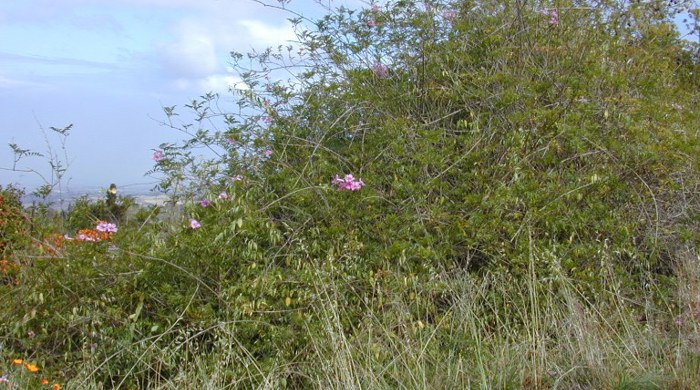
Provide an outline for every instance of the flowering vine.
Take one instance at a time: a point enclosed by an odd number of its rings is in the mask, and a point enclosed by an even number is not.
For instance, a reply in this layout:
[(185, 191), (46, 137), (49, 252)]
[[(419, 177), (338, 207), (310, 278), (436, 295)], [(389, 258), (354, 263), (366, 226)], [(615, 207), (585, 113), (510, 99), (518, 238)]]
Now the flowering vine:
[(352, 174), (348, 174), (341, 178), (336, 174), (332, 181), (332, 184), (337, 185), (338, 191), (345, 190), (356, 191), (362, 188), (366, 184), (360, 179), (356, 179)]

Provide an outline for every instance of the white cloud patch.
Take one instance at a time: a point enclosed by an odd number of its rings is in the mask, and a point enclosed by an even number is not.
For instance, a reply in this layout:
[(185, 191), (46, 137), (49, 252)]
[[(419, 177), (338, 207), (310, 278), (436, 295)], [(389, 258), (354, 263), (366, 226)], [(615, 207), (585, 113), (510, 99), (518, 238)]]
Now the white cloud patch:
[(247, 88), (240, 78), (229, 74), (216, 74), (198, 79), (185, 79), (181, 78), (174, 81), (173, 84), (174, 88), (180, 91), (197, 91), (200, 93), (208, 92), (225, 93), (232, 89), (237, 89), (242, 90)]
[(236, 89), (240, 90), (247, 89), (247, 87), (240, 78), (232, 75), (221, 74), (223, 75), (212, 75), (200, 81), (200, 89), (207, 91), (211, 91), (220, 93), (227, 92), (231, 89)]
[(287, 44), (296, 38), (290, 22), (267, 22), (250, 18), (238, 20), (226, 12), (216, 14), (192, 15), (179, 23), (173, 28), (170, 42), (158, 44), (156, 50), (156, 60), (167, 75), (170, 75), (174, 87), (179, 90), (200, 93), (211, 91), (218, 92), (225, 92), (232, 88), (243, 88), (241, 80), (228, 69), (231, 61), (229, 53), (233, 51), (247, 52), (253, 50), (260, 50), (282, 44)]
[(291, 41), (295, 40), (296, 36), (290, 24), (277, 27), (266, 24), (258, 20), (243, 20), (237, 23), (245, 28), (247, 41), (253, 47), (258, 49), (270, 46), (274, 46), (287, 44)]
[[(262, 51), (266, 48), (289, 44), (296, 40), (292, 26), (286, 19), (295, 15), (279, 8), (278, 0), (262, 0), (271, 6), (265, 7), (259, 1), (247, 0), (111, 0), (108, 5), (102, 0), (23, 0), (19, 2), (0, 0), (0, 20), (5, 18), (12, 24), (28, 29), (33, 26), (54, 36), (70, 35), (81, 42), (60, 55), (76, 59), (65, 62), (64, 66), (79, 65), (81, 73), (88, 64), (105, 63), (104, 71), (115, 71), (125, 67), (142, 76), (148, 75), (152, 89), (164, 92), (174, 89), (190, 93), (201, 93), (210, 90), (221, 92), (241, 84), (234, 74), (226, 69), (231, 62), (230, 52)], [(21, 53), (35, 62), (44, 57), (56, 57), (49, 44), (33, 44), (31, 37), (23, 47), (32, 49)], [(324, 13), (324, 7), (314, 1), (298, 0), (289, 5), (290, 9), (315, 17)], [(94, 31), (111, 32), (101, 46), (96, 46)], [(8, 75), (2, 85), (11, 85), (9, 79), (24, 79), (24, 72), (20, 69)], [(332, 7), (356, 3), (364, 0), (332, 0)], [(19, 53), (18, 49), (8, 47), (5, 51)]]
[(174, 76), (180, 78), (195, 78), (204, 77), (220, 71), (221, 66), (217, 57), (217, 49), (215, 44), (210, 37), (205, 34), (197, 33), (185, 33), (175, 42), (162, 46), (160, 50), (161, 56), (165, 69)]

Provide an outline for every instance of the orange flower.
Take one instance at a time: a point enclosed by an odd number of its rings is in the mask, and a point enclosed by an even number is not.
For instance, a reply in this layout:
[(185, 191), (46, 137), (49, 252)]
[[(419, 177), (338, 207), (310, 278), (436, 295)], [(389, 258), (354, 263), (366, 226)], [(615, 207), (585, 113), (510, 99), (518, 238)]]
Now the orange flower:
[(78, 235), (76, 236), (76, 240), (79, 241), (98, 242), (104, 240), (110, 239), (110, 234), (107, 232), (101, 232), (94, 229), (82, 229), (78, 231)]
[(48, 379), (44, 378), (43, 377), (40, 381), (40, 384), (43, 385), (47, 385), (49, 383)]
[(26, 362), (25, 367), (29, 372), (34, 373), (38, 372), (39, 370), (38, 366), (34, 364), (27, 363)]
[(63, 387), (59, 384), (53, 384), (51, 388), (53, 390), (59, 390)]
[(14, 359), (12, 362), (13, 365), (21, 365), (23, 363), (23, 359)]
[(53, 233), (55, 234), (50, 234), (45, 237), (43, 241), (40, 245), (41, 249), (44, 250), (50, 254), (55, 256), (59, 255), (61, 250), (65, 247), (65, 239), (62, 235)]

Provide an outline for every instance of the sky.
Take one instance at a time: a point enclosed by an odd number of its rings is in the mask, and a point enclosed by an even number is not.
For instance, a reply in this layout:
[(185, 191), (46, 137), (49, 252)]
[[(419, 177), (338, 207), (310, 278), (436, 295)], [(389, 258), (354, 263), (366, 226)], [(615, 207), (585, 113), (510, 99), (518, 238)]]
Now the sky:
[[(62, 154), (60, 141), (50, 129), (74, 124), (66, 141), (68, 169), (66, 175), (68, 188), (75, 190), (90, 187), (106, 187), (113, 182), (122, 187), (152, 187), (157, 181), (143, 175), (153, 167), (152, 153), (160, 143), (177, 139), (175, 132), (158, 124), (166, 118), (161, 107), (176, 105), (180, 107), (206, 92), (217, 92), (230, 97), (229, 88), (237, 83), (238, 78), (231, 68), (230, 51), (247, 52), (290, 42), (295, 37), (288, 19), (291, 13), (265, 6), (254, 0), (1, 0), (0, 5), (0, 185), (16, 184), (29, 189), (45, 183), (34, 173), (12, 172), (13, 156), (9, 143), (46, 154), (50, 144), (54, 153)], [(323, 7), (314, 0), (291, 0), (286, 7), (313, 19), (324, 15)], [(19, 162), (18, 168), (34, 169), (48, 177), (50, 170), (45, 159), (34, 157)], [(322, 0), (324, 5), (358, 8), (367, 5), (363, 0)], [(280, 5), (279, 0), (266, 0), (269, 4)]]

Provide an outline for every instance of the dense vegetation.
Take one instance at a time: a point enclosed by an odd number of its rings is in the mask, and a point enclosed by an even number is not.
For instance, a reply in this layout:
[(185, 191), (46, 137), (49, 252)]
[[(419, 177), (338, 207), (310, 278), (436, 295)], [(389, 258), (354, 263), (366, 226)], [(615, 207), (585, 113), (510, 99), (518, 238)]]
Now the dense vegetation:
[[(103, 202), (78, 201), (61, 217), (45, 207), (23, 207), (14, 187), (0, 190), (0, 355), (8, 380), (40, 389), (31, 367), (69, 388), (644, 388), (698, 388), (700, 384), (700, 169), (700, 46), (680, 37), (673, 18), (689, 10), (690, 2), (540, 1), (399, 1), (358, 11), (338, 8), (319, 21), (294, 19), (300, 41), (293, 46), (231, 57), (249, 88), (235, 91), (240, 109), (221, 113), (218, 95), (207, 94), (185, 106), (194, 114), (191, 124), (175, 107), (165, 107), (166, 124), (186, 135), (184, 142), (164, 143), (155, 152), (153, 174), (162, 178), (160, 188), (172, 197), (172, 208), (136, 208), (130, 199), (109, 195)], [(212, 125), (223, 118), (225, 128)]]

